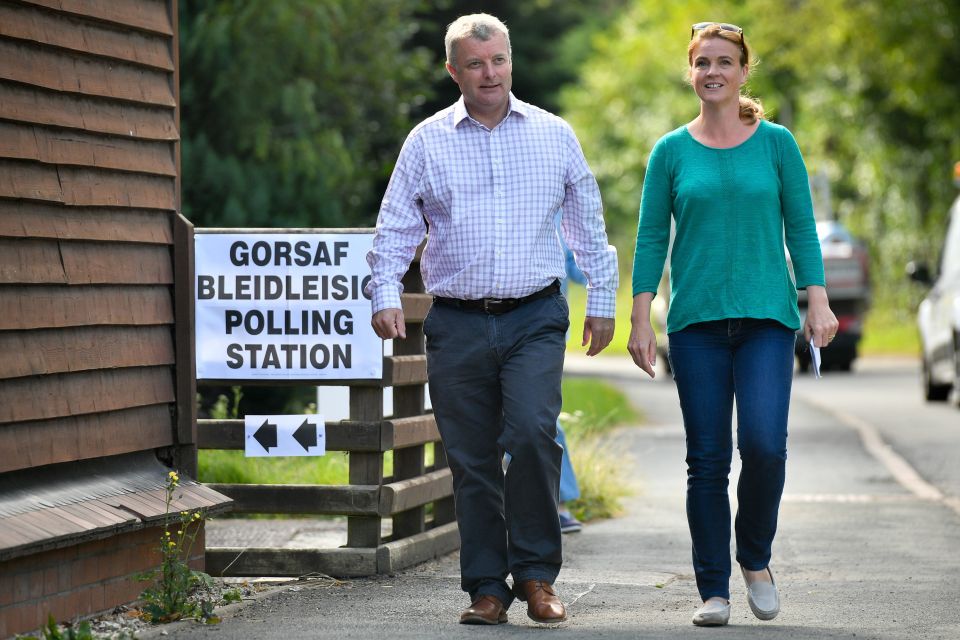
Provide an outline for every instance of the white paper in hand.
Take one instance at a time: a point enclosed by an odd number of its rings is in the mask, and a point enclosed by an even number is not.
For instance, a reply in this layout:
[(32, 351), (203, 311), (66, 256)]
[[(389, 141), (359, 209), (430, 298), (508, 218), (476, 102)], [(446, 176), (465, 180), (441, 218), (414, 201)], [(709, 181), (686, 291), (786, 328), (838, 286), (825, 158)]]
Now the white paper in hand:
[(811, 363), (811, 367), (815, 378), (821, 378), (820, 367), (821, 360), (820, 355), (820, 348), (815, 346), (814, 338), (812, 336), (809, 342), (809, 347)]

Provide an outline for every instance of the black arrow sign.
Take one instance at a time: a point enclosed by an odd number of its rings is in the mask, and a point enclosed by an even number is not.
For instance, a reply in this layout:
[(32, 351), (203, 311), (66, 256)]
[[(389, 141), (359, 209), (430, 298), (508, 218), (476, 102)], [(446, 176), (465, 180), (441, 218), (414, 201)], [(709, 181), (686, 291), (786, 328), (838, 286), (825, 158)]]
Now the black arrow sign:
[(265, 421), (257, 430), (253, 435), (254, 439), (269, 453), (269, 447), (277, 447), (277, 425), (269, 423), (269, 419)]
[(317, 424), (308, 422), (308, 420), (304, 420), (304, 421), (293, 434), (294, 439), (308, 452), (309, 448), (317, 446)]

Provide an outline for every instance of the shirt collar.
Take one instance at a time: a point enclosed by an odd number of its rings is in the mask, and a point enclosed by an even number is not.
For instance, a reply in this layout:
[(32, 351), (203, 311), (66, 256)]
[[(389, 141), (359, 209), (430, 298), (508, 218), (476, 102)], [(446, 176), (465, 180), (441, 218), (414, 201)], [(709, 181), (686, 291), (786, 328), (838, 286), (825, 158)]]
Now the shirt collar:
[[(514, 112), (521, 116), (527, 117), (529, 114), (529, 106), (525, 103), (515, 98), (511, 91), (508, 97), (509, 101), (508, 106), (508, 110), (505, 119), (510, 116), (510, 114)], [(453, 119), (454, 127), (457, 127), (463, 121), (470, 118), (466, 108), (463, 96), (461, 96), (454, 106)]]

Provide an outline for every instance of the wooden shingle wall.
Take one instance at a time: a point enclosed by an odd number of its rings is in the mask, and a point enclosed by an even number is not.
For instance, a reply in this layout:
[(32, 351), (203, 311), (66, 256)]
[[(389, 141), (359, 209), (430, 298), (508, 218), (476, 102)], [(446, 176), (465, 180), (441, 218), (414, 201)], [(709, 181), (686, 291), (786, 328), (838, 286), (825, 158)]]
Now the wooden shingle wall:
[(0, 473), (54, 464), (177, 445), (175, 423), (176, 375), (173, 241), (178, 195), (176, 65), (174, 7), (169, 0), (0, 0)]
[[(109, 609), (135, 598), (144, 587), (133, 575), (157, 565), (156, 546), (164, 517), (163, 482), (170, 464), (185, 474), (177, 507), (214, 511), (230, 501), (188, 479), (196, 465), (191, 294), (192, 226), (179, 215), (177, 0), (0, 0), (0, 638), (35, 629), (51, 614), (63, 621)], [(202, 545), (195, 550), (194, 565), (202, 566)]]

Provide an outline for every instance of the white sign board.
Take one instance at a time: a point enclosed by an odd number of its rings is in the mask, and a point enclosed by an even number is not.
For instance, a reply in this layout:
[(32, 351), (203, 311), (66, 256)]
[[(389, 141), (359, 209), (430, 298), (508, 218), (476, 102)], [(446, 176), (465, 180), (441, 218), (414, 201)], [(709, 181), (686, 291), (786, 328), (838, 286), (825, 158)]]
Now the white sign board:
[(366, 379), (382, 377), (382, 342), (371, 328), (371, 305), (363, 290), (370, 277), (365, 257), (372, 244), (372, 234), (292, 234), (248, 233), (240, 234), (196, 233), (195, 238), (196, 377), (203, 380), (320, 379)]
[(323, 417), (318, 415), (246, 415), (245, 420), (245, 457), (299, 456), (325, 456), (325, 425)]

